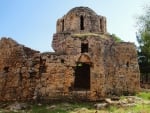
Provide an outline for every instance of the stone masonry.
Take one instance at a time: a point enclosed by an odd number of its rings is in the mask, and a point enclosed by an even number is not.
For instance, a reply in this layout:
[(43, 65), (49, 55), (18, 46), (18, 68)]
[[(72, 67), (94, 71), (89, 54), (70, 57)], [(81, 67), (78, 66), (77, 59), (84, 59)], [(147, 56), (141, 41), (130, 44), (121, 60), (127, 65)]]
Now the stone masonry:
[(73, 99), (98, 100), (104, 97), (112, 96), (117, 95), (123, 95), (133, 94), (140, 90), (140, 75), (138, 63), (137, 59), (136, 46), (132, 43), (126, 42), (122, 42), (118, 43), (113, 40), (112, 36), (107, 33), (106, 24), (106, 17), (98, 15), (92, 10), (86, 7), (76, 7), (72, 9), (65, 15), (57, 21), (57, 31), (54, 35), (53, 38), (52, 46), (55, 52), (39, 53), (41, 52), (33, 50), (18, 43), (12, 39), (3, 37), (0, 41), (0, 101), (9, 101), (22, 100), (26, 101), (30, 100), (49, 99)]

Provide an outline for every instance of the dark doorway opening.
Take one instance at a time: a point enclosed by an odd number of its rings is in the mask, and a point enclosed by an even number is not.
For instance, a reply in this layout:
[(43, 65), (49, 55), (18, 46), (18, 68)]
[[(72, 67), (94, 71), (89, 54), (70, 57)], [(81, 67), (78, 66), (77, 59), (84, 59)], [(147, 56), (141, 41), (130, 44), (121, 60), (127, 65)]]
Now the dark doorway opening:
[(90, 65), (85, 63), (79, 63), (81, 62), (77, 63), (77, 65), (75, 71), (75, 81), (74, 86), (75, 90), (90, 90)]
[(84, 30), (84, 17), (82, 16), (80, 16), (80, 30)]
[(81, 53), (89, 52), (88, 51), (88, 43), (81, 43)]

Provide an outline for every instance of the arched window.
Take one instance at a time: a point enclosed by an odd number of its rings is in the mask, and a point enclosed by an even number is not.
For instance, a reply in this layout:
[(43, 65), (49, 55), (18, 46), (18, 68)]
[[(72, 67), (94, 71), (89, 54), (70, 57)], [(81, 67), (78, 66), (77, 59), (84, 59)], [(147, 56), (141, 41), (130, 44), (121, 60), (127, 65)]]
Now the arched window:
[(62, 31), (64, 31), (64, 18), (62, 21)]
[(103, 31), (102, 20), (101, 18), (100, 21), (100, 30)]
[(127, 61), (126, 66), (129, 67), (129, 62), (128, 63)]
[(82, 16), (80, 16), (80, 30), (84, 30), (84, 17)]

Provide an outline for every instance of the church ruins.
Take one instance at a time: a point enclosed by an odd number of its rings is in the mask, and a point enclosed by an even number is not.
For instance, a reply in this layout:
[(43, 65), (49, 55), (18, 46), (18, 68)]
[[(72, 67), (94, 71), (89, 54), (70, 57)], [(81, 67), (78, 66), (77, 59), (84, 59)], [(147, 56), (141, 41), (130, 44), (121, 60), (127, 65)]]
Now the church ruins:
[(98, 15), (92, 10), (87, 7), (76, 7), (71, 9), (68, 13), (61, 18), (57, 20), (57, 28), (56, 32), (53, 36), (52, 46), (55, 52), (41, 53), (24, 46), (9, 38), (1, 38), (0, 43), (0, 101), (24, 100), (45, 99), (61, 99), (66, 98), (71, 99), (75, 98), (79, 99), (92, 100), (98, 100), (101, 98), (116, 95), (124, 95), (133, 94), (140, 90), (140, 75), (137, 57), (136, 47), (133, 43), (127, 42), (115, 42), (111, 35), (107, 32), (106, 21), (106, 17)]

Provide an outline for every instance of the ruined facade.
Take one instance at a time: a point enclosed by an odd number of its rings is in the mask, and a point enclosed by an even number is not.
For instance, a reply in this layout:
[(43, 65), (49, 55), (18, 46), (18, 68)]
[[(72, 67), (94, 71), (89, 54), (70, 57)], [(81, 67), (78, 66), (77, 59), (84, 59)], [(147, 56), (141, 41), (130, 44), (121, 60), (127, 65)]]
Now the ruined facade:
[(74, 98), (92, 100), (98, 100), (101, 98), (116, 95), (128, 94), (132, 94), (140, 90), (140, 77), (135, 44), (127, 42), (115, 42), (111, 36), (107, 33), (106, 24), (106, 17), (98, 15), (92, 10), (86, 7), (77, 7), (72, 9), (65, 15), (57, 21), (57, 28), (56, 32), (53, 37), (52, 46), (55, 52), (40, 53), (40, 52), (31, 49), (19, 44), (13, 40), (9, 38), (1, 38), (0, 43), (0, 101), (20, 100), (53, 99), (63, 99), (65, 96), (65, 99), (72, 99)]

